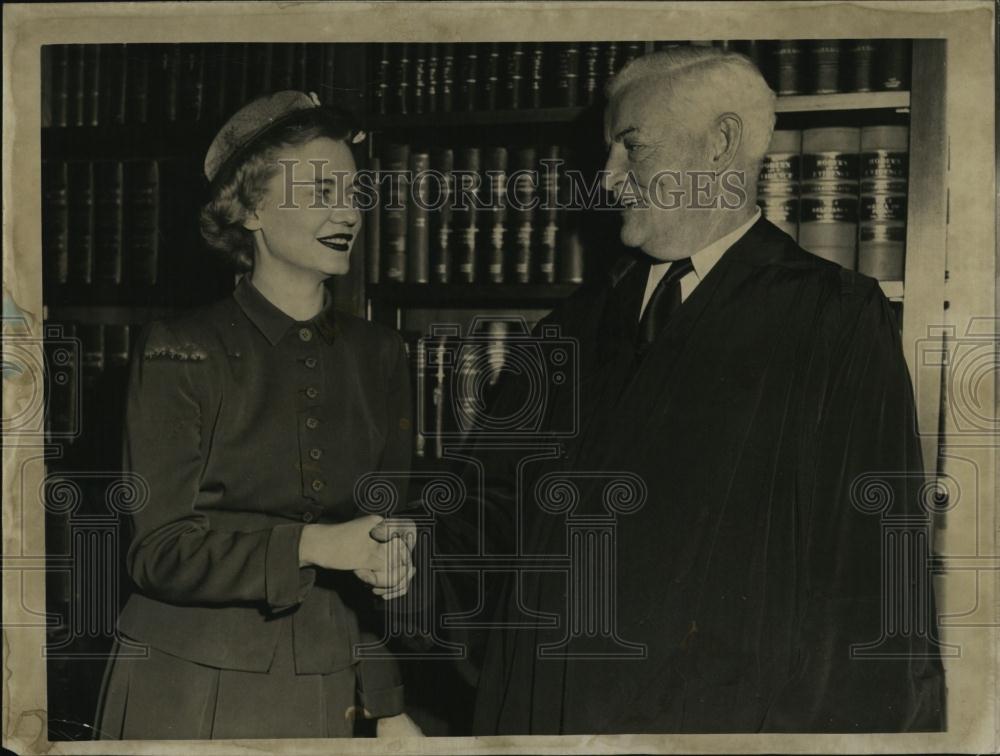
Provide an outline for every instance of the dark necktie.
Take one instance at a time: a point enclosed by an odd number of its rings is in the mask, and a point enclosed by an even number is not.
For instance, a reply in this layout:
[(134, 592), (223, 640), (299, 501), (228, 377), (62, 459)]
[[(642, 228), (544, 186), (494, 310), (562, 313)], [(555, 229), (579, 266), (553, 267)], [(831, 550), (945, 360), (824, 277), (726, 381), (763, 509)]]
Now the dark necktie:
[(681, 305), (681, 279), (693, 268), (691, 258), (683, 258), (672, 262), (668, 270), (655, 288), (640, 320), (636, 346), (636, 356), (638, 360), (642, 359), (671, 315)]

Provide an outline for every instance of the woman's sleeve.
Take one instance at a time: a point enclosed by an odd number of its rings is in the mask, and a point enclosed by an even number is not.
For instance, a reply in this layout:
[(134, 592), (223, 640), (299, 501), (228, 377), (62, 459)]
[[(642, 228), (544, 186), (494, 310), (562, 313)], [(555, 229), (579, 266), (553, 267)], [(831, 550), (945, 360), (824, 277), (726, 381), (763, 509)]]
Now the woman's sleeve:
[(203, 397), (211, 391), (214, 353), (189, 338), (180, 338), (164, 323), (153, 323), (138, 342), (127, 395), (124, 440), (124, 469), (140, 476), (148, 486), (149, 500), (133, 517), (135, 533), (127, 555), (128, 572), (139, 589), (148, 596), (175, 604), (265, 603), (273, 612), (300, 604), (314, 581), (315, 570), (299, 568), (298, 547), (302, 524), (285, 524), (250, 532), (226, 532), (209, 529), (208, 519), (196, 509), (204, 463), (203, 449), (209, 446), (204, 435), (212, 432)]

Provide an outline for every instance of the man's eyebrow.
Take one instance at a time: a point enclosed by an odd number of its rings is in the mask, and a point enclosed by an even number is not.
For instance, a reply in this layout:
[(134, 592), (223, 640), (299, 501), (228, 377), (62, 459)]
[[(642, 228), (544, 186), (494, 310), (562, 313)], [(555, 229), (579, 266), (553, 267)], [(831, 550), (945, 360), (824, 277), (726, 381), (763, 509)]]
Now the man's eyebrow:
[(634, 126), (630, 126), (620, 131), (613, 137), (612, 141), (616, 142), (621, 140), (622, 138), (631, 133), (637, 132), (638, 128)]

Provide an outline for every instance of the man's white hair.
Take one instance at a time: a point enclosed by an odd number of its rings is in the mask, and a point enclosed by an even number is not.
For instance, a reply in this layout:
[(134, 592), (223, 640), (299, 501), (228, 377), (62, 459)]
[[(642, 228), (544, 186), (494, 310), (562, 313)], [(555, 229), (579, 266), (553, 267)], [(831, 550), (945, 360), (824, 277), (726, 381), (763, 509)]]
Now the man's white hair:
[(753, 62), (744, 55), (714, 47), (698, 46), (679, 46), (637, 58), (624, 67), (605, 87), (609, 102), (618, 93), (639, 80), (654, 80), (673, 113), (690, 127), (692, 133), (707, 126), (720, 115), (729, 111), (739, 115), (743, 123), (741, 152), (748, 165), (756, 168), (767, 151), (775, 123), (775, 95)]

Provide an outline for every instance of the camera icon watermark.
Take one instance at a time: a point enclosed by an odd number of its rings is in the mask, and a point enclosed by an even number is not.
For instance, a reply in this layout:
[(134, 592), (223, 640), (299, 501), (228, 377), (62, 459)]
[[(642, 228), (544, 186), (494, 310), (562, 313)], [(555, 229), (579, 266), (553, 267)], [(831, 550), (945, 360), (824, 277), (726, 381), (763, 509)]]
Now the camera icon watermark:
[[(579, 399), (577, 387), (579, 372), (579, 349), (575, 340), (563, 337), (557, 325), (543, 325), (532, 334), (522, 316), (499, 318), (475, 317), (466, 336), (455, 324), (435, 324), (421, 341), (419, 348), (426, 358), (421, 361), (422, 380), (432, 388), (432, 411), (423, 414), (418, 423), (419, 433), (449, 442), (477, 439), (504, 440), (573, 437), (579, 429)], [(509, 401), (495, 402), (501, 381), (512, 387), (506, 395)], [(559, 414), (552, 412), (556, 392), (561, 393)]]

